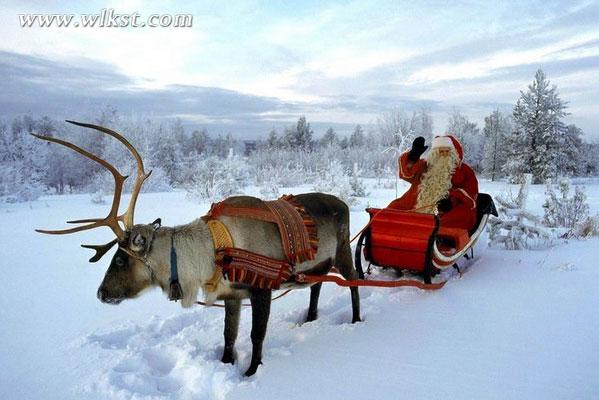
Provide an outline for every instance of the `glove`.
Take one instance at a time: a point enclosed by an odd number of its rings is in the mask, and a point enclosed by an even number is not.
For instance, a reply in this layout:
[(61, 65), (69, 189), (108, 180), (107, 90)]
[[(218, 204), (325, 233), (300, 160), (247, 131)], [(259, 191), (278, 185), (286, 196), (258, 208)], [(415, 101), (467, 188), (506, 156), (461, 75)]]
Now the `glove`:
[(451, 200), (448, 198), (444, 198), (440, 200), (439, 200), (437, 204), (437, 210), (440, 212), (445, 213), (450, 211), (451, 210), (453, 206)]
[(412, 147), (408, 155), (408, 160), (415, 163), (426, 150), (429, 146), (425, 146), (425, 139), (422, 137), (417, 137), (413, 142)]

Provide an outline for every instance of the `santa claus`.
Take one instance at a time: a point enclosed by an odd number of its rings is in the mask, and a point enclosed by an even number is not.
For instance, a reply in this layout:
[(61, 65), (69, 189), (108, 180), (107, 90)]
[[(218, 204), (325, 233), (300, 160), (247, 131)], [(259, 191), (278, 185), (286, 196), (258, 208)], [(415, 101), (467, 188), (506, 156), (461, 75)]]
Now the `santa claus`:
[(471, 230), (476, 222), (476, 200), (478, 193), (478, 182), (473, 169), (463, 162), (463, 149), (458, 140), (453, 136), (437, 136), (433, 139), (431, 149), (426, 159), (421, 159), (422, 154), (426, 151), (425, 140), (422, 136), (414, 140), (411, 150), (402, 154), (399, 159), (399, 177), (412, 184), (409, 190), (401, 197), (390, 203), (388, 208), (407, 210), (424, 213), (439, 213), (441, 226), (459, 228)]

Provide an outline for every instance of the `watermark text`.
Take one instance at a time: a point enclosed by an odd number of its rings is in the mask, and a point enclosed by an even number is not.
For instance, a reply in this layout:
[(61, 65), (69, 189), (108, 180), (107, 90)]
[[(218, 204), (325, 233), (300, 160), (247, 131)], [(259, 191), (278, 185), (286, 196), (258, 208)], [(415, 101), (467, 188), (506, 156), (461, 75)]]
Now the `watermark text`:
[(19, 14), (19, 23), (22, 28), (32, 28), (36, 27), (43, 28), (113, 28), (129, 28), (159, 27), (190, 28), (193, 24), (193, 15), (189, 14), (152, 14), (145, 18), (139, 12), (129, 13), (118, 13), (112, 8), (101, 9), (99, 13), (91, 14)]

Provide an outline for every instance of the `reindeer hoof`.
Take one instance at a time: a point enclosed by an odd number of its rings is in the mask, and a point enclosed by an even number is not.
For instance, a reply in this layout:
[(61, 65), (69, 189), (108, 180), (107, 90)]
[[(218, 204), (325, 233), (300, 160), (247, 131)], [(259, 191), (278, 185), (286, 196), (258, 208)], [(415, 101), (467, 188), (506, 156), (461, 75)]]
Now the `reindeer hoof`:
[(352, 319), (352, 325), (353, 323), (362, 322), (361, 318), (359, 317), (355, 318)]
[(311, 322), (316, 320), (318, 316), (317, 313), (318, 312), (310, 313), (312, 312), (308, 312), (307, 317), (305, 322)]
[(222, 355), (221, 362), (226, 364), (230, 364), (234, 365), (235, 361), (234, 355), (232, 354), (226, 353)]
[(250, 366), (244, 375), (247, 377), (249, 377), (253, 375), (257, 372), (258, 366), (262, 364), (262, 362), (260, 361), (256, 363), (252, 362)]

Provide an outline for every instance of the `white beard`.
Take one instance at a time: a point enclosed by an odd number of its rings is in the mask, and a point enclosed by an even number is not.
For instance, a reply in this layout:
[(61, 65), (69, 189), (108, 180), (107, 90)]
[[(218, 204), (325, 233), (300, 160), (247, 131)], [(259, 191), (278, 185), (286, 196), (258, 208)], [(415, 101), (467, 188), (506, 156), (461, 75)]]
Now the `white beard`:
[(438, 151), (433, 150), (429, 155), (427, 162), (427, 169), (422, 176), (418, 189), (418, 195), (415, 207), (417, 212), (430, 214), (435, 213), (437, 202), (448, 195), (449, 190), (452, 186), (451, 179), (458, 164), (458, 159), (455, 151), (451, 151), (449, 156), (440, 156)]

